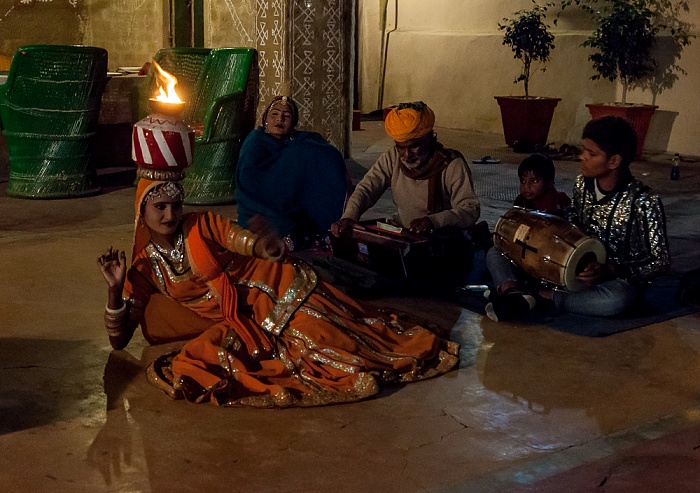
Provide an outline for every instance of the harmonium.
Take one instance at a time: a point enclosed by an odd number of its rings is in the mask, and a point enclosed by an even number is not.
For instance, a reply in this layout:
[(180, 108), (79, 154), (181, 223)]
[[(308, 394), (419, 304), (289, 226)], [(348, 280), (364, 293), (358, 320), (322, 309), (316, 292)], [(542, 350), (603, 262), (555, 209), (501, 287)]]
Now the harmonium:
[(381, 220), (363, 221), (349, 232), (337, 237), (330, 235), (331, 244), (334, 256), (368, 268), (376, 272), (393, 277), (406, 278), (414, 278), (425, 274), (430, 265), (430, 259), (433, 255), (431, 241), (428, 237), (416, 234), (402, 228), (394, 226)]

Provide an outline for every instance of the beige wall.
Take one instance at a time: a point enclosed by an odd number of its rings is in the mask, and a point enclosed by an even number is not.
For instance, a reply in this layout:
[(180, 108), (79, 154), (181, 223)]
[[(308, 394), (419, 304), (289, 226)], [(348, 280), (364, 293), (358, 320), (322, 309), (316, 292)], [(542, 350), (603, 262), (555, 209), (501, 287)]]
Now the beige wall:
[(151, 59), (159, 49), (170, 45), (169, 38), (169, 16), (167, 0), (85, 0), (85, 32), (83, 40), (84, 44), (103, 47), (108, 50), (110, 71), (125, 66), (140, 66)]
[(29, 0), (25, 4), (15, 0), (0, 0), (0, 55), (11, 57), (20, 46), (31, 44), (63, 44), (72, 45), (81, 44), (103, 47), (109, 51), (109, 69), (115, 69), (120, 66), (139, 66), (150, 59), (157, 50), (168, 43), (166, 18), (167, 10), (163, 8), (164, 0), (51, 0), (47, 1)]
[(32, 44), (80, 44), (83, 38), (84, 26), (84, 8), (81, 2), (71, 2), (63, 1), (45, 2), (29, 1), (29, 3), (21, 3), (16, 0), (0, 0), (0, 55), (11, 57), (20, 46)]
[[(509, 49), (501, 44), (503, 36), (497, 25), (502, 18), (531, 5), (530, 0), (442, 0), (431, 2), (420, 0), (388, 0), (386, 66), (382, 98), (382, 34), (380, 28), (380, 10), (383, 0), (358, 0), (360, 4), (360, 79), (361, 110), (366, 113), (385, 106), (408, 100), (423, 100), (434, 108), (439, 126), (495, 133), (502, 132), (499, 109), (493, 95), (522, 95), (522, 84), (512, 84), (521, 69)], [(582, 127), (589, 118), (585, 103), (614, 101), (619, 95), (619, 87), (607, 81), (591, 81), (590, 76), (594, 74), (587, 59), (588, 52), (579, 46), (586, 36), (589, 23), (583, 16), (568, 10), (554, 30), (556, 46), (546, 72), (538, 72), (531, 82), (530, 94), (563, 98), (555, 112), (549, 139), (558, 143), (578, 141)], [(700, 124), (700, 113), (692, 109), (700, 82), (700, 39), (696, 41), (682, 53), (681, 64), (689, 74), (680, 78), (673, 87), (655, 98), (661, 110), (652, 123), (646, 148), (700, 155), (700, 140), (696, 137)], [(649, 92), (634, 91), (627, 97), (630, 102), (651, 103), (653, 97)], [(700, 25), (700, 5), (696, 5), (686, 20)]]

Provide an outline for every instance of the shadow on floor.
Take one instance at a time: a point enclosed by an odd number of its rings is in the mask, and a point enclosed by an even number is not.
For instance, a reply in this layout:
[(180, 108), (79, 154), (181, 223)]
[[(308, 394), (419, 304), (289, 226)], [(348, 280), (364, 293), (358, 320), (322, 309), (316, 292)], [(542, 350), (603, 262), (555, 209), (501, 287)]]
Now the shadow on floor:
[(104, 409), (104, 397), (102, 389), (102, 370), (104, 363), (103, 355), (84, 341), (70, 341), (39, 339), (5, 338), (0, 346), (0, 361), (2, 361), (3, 379), (0, 383), (0, 435), (41, 426), (61, 420), (68, 420)]

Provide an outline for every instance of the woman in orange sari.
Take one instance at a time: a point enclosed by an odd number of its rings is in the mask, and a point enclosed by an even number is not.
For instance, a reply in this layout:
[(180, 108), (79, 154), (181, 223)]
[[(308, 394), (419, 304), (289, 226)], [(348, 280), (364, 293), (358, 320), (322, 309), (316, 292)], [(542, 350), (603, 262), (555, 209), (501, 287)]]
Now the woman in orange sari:
[(376, 394), (380, 383), (417, 381), (444, 373), (457, 365), (458, 344), (442, 339), (421, 325), (403, 323), (398, 317), (367, 309), (316, 277), (315, 272), (302, 261), (284, 257), (284, 243), (272, 233), (255, 234), (222, 217), (209, 212), (182, 213), (183, 190), (177, 182), (140, 179), (137, 191), (134, 247), (131, 266), (127, 269), (125, 252), (111, 249), (97, 259), (109, 289), (104, 322), (113, 348), (125, 348), (139, 324), (146, 339), (153, 344), (181, 340), (186, 341), (181, 349), (157, 359), (147, 370), (148, 380), (174, 398), (225, 405), (249, 405), (263, 407), (309, 406), (356, 401)]

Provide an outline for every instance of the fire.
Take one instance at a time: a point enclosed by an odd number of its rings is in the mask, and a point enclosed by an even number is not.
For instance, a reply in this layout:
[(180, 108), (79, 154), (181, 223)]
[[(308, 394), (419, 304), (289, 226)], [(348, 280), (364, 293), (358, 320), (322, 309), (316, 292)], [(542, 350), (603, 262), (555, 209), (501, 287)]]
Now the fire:
[(154, 60), (153, 64), (156, 70), (156, 75), (159, 94), (153, 98), (154, 100), (166, 103), (183, 104), (183, 102), (180, 98), (175, 90), (175, 86), (177, 83), (177, 78), (165, 70)]

